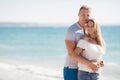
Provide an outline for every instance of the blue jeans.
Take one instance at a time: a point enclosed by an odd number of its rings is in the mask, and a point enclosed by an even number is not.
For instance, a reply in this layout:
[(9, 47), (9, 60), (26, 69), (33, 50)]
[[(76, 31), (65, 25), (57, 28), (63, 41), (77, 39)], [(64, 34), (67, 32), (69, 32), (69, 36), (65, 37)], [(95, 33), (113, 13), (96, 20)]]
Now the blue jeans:
[(83, 71), (78, 70), (78, 80), (98, 80), (99, 78), (99, 74), (98, 73), (94, 73)]
[(63, 72), (64, 80), (77, 80), (78, 69), (73, 69), (68, 67), (64, 67)]

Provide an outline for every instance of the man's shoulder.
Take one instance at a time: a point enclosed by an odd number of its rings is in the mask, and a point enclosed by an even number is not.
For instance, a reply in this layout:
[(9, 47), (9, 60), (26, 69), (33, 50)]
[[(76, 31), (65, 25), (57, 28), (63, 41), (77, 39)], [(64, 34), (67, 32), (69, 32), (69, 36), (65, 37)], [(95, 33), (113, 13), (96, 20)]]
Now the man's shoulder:
[(75, 23), (73, 24), (68, 27), (68, 31), (73, 31), (78, 28), (77, 24)]
[(69, 26), (71, 27), (68, 28), (73, 28), (77, 27), (77, 23), (75, 23)]
[(77, 30), (82, 29), (77, 23), (78, 22), (75, 23), (69, 26), (71, 27), (68, 27), (68, 31), (72, 31), (73, 32)]

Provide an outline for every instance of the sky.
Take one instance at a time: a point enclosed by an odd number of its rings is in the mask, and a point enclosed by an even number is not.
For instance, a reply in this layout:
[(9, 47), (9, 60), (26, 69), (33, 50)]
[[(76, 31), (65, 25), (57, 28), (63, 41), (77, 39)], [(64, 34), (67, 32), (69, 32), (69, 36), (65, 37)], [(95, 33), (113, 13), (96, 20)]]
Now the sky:
[(36, 23), (53, 24), (58, 24), (56, 23), (65, 24), (71, 24), (77, 21), (78, 19), (78, 14), (79, 8), (83, 5), (87, 5), (91, 7), (92, 9), (92, 18), (93, 18), (99, 22), (101, 24), (112, 24), (119, 25), (120, 23), (120, 0), (0, 0), (0, 22), (29, 22)]

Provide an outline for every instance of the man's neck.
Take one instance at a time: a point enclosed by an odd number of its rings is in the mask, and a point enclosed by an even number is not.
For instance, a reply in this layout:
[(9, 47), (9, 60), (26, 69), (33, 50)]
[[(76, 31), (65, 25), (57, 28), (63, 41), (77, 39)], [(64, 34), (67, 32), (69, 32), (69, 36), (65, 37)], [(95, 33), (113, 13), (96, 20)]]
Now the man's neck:
[(86, 34), (85, 29), (85, 22), (78, 21), (78, 24), (83, 28), (84, 34)]
[(85, 27), (85, 22), (79, 21), (78, 20), (78, 24), (83, 28)]

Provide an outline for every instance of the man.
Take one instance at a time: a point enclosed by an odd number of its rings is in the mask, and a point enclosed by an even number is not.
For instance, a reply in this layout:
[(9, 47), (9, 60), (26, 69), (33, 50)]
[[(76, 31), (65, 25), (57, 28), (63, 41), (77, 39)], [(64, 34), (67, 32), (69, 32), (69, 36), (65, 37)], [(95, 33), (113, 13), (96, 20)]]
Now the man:
[(78, 22), (74, 23), (73, 25), (69, 27), (66, 33), (65, 41), (66, 47), (68, 53), (64, 67), (64, 80), (77, 80), (77, 74), (78, 68), (77, 70), (78, 66), (77, 63), (80, 62), (83, 64), (87, 65), (89, 67), (94, 71), (96, 71), (98, 68), (96, 65), (92, 64), (87, 60), (82, 57), (83, 56), (79, 56), (76, 54), (74, 54), (74, 51), (76, 47), (77, 42), (84, 36), (84, 28), (87, 21), (90, 17), (90, 8), (87, 6), (82, 6), (79, 11), (78, 16), (79, 17)]

